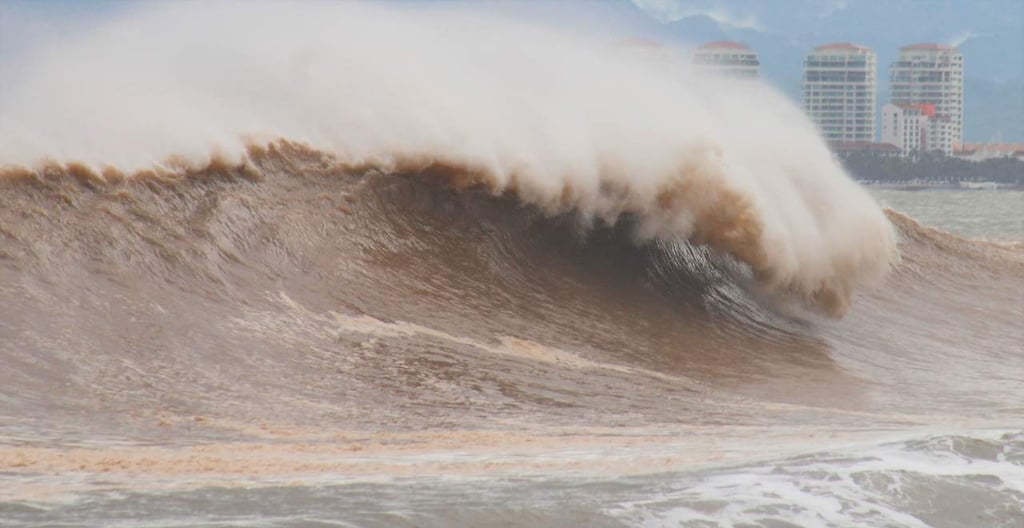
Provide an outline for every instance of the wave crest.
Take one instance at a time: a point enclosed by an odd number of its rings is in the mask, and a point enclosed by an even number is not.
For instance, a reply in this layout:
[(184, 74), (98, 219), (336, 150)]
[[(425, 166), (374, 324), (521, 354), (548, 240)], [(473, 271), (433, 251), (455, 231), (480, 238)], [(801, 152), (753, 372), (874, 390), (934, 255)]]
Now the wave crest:
[[(589, 224), (615, 225), (628, 215), (637, 242), (652, 240), (685, 241), (729, 256), (748, 266), (762, 292), (800, 300), (807, 306), (838, 318), (848, 309), (854, 285), (864, 279), (865, 270), (851, 263), (834, 267), (833, 274), (809, 281), (798, 269), (786, 269), (784, 256), (766, 244), (765, 219), (752, 196), (726, 184), (714, 151), (691, 155), (679, 170), (660, 180), (653, 189), (638, 188), (613, 173), (606, 174), (595, 189), (572, 187), (570, 178), (557, 192), (537, 188), (529, 174), (498, 175), (485, 168), (429, 156), (390, 156), (375, 160), (347, 161), (297, 142), (282, 140), (263, 145), (250, 145), (244, 160), (237, 163), (219, 157), (196, 169), (176, 157), (149, 169), (126, 173), (110, 166), (97, 171), (85, 163), (48, 161), (33, 168), (9, 167), (0, 171), (0, 179), (47, 181), (69, 179), (91, 189), (133, 181), (201, 180), (221, 176), (258, 180), (272, 176), (282, 168), (309, 167), (312, 162), (330, 174), (383, 173), (418, 178), (464, 192), (483, 190), (490, 194), (512, 196), (523, 204), (538, 208), (548, 216), (572, 214)], [(884, 229), (880, 241), (888, 242)]]
[[(354, 4), (289, 4), (257, 2), (243, 12), (223, 6), (156, 5), (137, 8), (92, 32), (57, 42), (25, 64), (0, 96), (0, 165), (34, 167), (43, 159), (56, 160), (43, 170), (77, 176), (173, 178), (227, 170), (247, 172), (255, 159), (273, 152), (306, 151), (338, 170), (414, 174), (458, 189), (483, 188), (493, 194), (509, 194), (552, 215), (572, 210), (587, 222), (617, 223), (623, 215), (637, 215), (639, 239), (688, 240), (727, 254), (747, 265), (763, 290), (799, 300), (835, 317), (847, 311), (855, 288), (883, 277), (896, 257), (894, 230), (873, 200), (845, 174), (803, 113), (768, 87), (756, 83), (703, 78), (665, 48), (645, 51), (610, 44), (607, 36), (573, 33), (464, 9), (412, 9)], [(273, 41), (250, 28), (274, 26)], [(289, 164), (287, 154), (274, 163)]]

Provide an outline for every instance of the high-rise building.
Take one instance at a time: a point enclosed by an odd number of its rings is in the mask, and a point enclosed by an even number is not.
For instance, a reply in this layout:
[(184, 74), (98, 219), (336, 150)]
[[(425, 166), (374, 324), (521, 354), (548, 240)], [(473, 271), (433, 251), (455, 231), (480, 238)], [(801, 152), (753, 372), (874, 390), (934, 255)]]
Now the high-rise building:
[(818, 126), (827, 141), (834, 143), (873, 142), (876, 136), (876, 55), (870, 48), (848, 43), (834, 43), (816, 47), (804, 60), (803, 91), (803, 109)]
[(951, 46), (936, 44), (916, 44), (901, 48), (899, 58), (890, 65), (890, 101), (894, 104), (914, 105), (925, 104), (935, 105), (935, 120), (949, 122), (952, 146), (957, 149), (963, 140), (963, 57), (957, 48)]
[(748, 46), (742, 43), (727, 41), (717, 41), (704, 44), (695, 50), (693, 59), (697, 69), (701, 71), (728, 75), (745, 78), (755, 78), (759, 76), (759, 69), (760, 63), (757, 53)]

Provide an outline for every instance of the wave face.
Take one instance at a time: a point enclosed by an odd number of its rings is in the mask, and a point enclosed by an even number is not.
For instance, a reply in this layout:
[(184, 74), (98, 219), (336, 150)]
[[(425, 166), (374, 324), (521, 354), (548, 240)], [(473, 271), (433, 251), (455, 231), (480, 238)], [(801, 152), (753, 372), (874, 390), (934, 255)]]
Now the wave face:
[[(861, 297), (865, 308), (851, 312), (841, 325), (829, 325), (766, 297), (739, 260), (686, 240), (637, 239), (645, 218), (626, 214), (614, 224), (588, 224), (574, 211), (554, 216), (511, 195), (493, 196), (487, 188), (462, 190), (434, 183), (430, 172), (400, 175), (338, 167), (329, 155), (284, 142), (265, 149), (251, 149), (246, 166), (216, 165), (180, 174), (99, 175), (77, 165), (51, 165), (36, 171), (11, 171), (3, 180), (3, 294), (14, 301), (0, 308), (8, 329), (7, 360), (15, 365), (5, 398), (35, 411), (119, 404), (180, 405), (184, 414), (217, 414), (221, 401), (234, 402), (246, 420), (296, 418), (295, 406), (316, 402), (302, 421), (337, 420), (372, 423), (403, 409), (402, 420), (468, 419), (461, 413), (492, 396), (510, 409), (544, 409), (543, 416), (584, 405), (603, 409), (592, 420), (614, 419), (613, 409), (674, 420), (687, 414), (755, 414), (688, 400), (668, 400), (656, 390), (621, 401), (577, 401), (591, 389), (604, 396), (632, 392), (638, 376), (653, 376), (668, 393), (702, 393), (707, 383), (759, 398), (880, 411), (893, 404), (903, 412), (923, 412), (937, 403), (930, 362), (954, 362), (963, 374), (942, 387), (943, 407), (982, 399), (988, 411), (1019, 409), (1014, 390), (1019, 331), (1024, 256), (1016, 246), (970, 241), (924, 227), (895, 211), (888, 214), (902, 241), (903, 260), (882, 291)], [(597, 391), (593, 380), (498, 367), (502, 361), (529, 361), (597, 373), (607, 386)], [(864, 391), (850, 374), (885, 388), (867, 401), (853, 396)], [(413, 410), (427, 398), (418, 383), (437, 399), (424, 416)], [(69, 377), (79, 381), (56, 393), (45, 388)], [(359, 405), (334, 407), (327, 400), (356, 397)], [(335, 363), (336, 377), (322, 378), (317, 366)], [(965, 333), (984, 350), (965, 355)], [(295, 390), (307, 385), (316, 397)]]
[(764, 85), (697, 78), (685, 64), (657, 52), (517, 21), (444, 9), (315, 4), (298, 9), (289, 4), (259, 3), (245, 5), (141, 7), (88, 33), (45, 48), (13, 69), (17, 81), (0, 93), (0, 162), (29, 167), (45, 160), (82, 163), (98, 171), (111, 167), (127, 173), (167, 166), (199, 169), (214, 160), (235, 164), (247, 162), (249, 147), (284, 138), (333, 155), (341, 165), (440, 175), (459, 187), (484, 186), (493, 194), (508, 193), (551, 214), (567, 212), (613, 224), (626, 214), (637, 217), (637, 237), (691, 241), (727, 253), (746, 264), (765, 290), (790, 295), (834, 316), (845, 312), (855, 287), (885, 275), (895, 255), (892, 230), (871, 198), (846, 177), (803, 114)]

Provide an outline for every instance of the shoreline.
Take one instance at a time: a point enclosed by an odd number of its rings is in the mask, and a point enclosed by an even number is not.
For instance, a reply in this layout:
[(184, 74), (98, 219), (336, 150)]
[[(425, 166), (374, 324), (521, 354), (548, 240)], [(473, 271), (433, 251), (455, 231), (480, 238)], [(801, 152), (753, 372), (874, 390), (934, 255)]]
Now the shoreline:
[(1024, 191), (1024, 185), (1016, 184), (1005, 184), (994, 182), (971, 182), (967, 181), (950, 183), (951, 182), (923, 182), (919, 181), (905, 182), (893, 182), (874, 180), (857, 180), (858, 183), (868, 188), (911, 191), (926, 190), (969, 191)]

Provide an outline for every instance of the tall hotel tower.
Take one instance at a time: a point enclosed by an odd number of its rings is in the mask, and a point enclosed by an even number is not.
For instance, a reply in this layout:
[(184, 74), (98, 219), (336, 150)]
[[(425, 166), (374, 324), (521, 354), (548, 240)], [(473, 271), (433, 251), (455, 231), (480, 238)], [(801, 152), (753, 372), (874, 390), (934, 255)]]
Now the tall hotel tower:
[(834, 143), (863, 142), (874, 142), (876, 134), (876, 55), (871, 49), (848, 43), (836, 43), (816, 47), (807, 57), (804, 63), (803, 90), (803, 109), (818, 126), (827, 140)]
[(956, 149), (963, 141), (963, 57), (957, 48), (938, 44), (916, 44), (901, 48), (899, 58), (890, 65), (890, 100), (895, 105), (934, 105), (936, 117), (950, 123), (950, 141)]
[(695, 50), (693, 59), (698, 71), (710, 72), (744, 78), (758, 78), (760, 62), (757, 53), (744, 44), (730, 41), (717, 41), (704, 44)]

